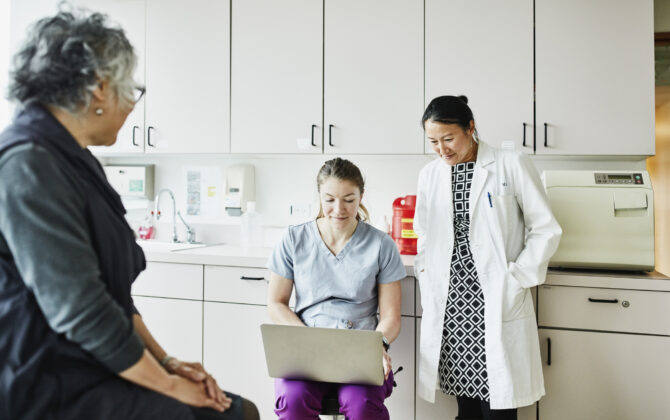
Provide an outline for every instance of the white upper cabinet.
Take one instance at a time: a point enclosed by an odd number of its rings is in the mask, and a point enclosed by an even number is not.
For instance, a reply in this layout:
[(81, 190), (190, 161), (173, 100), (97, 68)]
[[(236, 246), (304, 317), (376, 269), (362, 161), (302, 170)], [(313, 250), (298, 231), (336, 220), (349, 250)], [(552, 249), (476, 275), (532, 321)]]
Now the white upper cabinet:
[(146, 151), (152, 153), (222, 153), (230, 151), (229, 135), (230, 105), (230, 0), (193, 0), (187, 3), (180, 0), (147, 0), (146, 35)]
[[(92, 11), (104, 13), (115, 23), (121, 26), (134, 49), (138, 60), (134, 75), (135, 82), (141, 85), (145, 85), (145, 0), (76, 0), (74, 4), (84, 7)], [(117, 136), (117, 140), (114, 145), (107, 147), (100, 146), (90, 148), (93, 153), (100, 155), (122, 153), (142, 153), (145, 147), (144, 136), (144, 122), (145, 102), (143, 97), (135, 106), (133, 110), (128, 116)]]
[(423, 154), (423, 144), (420, 120), (423, 109), (423, 0), (325, 0), (324, 57), (324, 144), (326, 153), (397, 154)]
[(305, 0), (234, 0), (232, 7), (231, 139), (231, 153), (322, 153), (322, 93), (323, 61), (322, 57), (323, 5), (321, 1)]
[(654, 97), (653, 0), (622, 0), (614, 2), (607, 0), (536, 0), (536, 116), (537, 154), (593, 155), (653, 155), (655, 151), (654, 116)]
[[(458, 0), (454, 1), (426, 0), (425, 22), (426, 28), (426, 89), (425, 106), (436, 96), (449, 95), (466, 95), (473, 112), (478, 132), (482, 140), (495, 147), (510, 146), (533, 153), (533, 0), (511, 0), (502, 2), (494, 0)], [(433, 153), (430, 145), (426, 144), (426, 153)]]

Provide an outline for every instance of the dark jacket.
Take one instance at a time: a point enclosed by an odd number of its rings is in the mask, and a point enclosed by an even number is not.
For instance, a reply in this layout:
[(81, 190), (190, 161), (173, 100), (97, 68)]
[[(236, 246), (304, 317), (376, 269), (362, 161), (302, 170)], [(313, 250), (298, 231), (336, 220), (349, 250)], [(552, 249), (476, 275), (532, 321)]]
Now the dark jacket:
[(145, 267), (144, 255), (124, 217), (125, 212), (119, 196), (110, 186), (99, 163), (88, 150), (82, 149), (65, 128), (43, 106), (31, 105), (24, 110), (0, 136), (0, 418), (41, 419), (53, 417), (74, 398), (89, 388), (130, 367), (140, 359), (144, 346), (132, 325), (133, 304), (130, 292), (132, 282)]

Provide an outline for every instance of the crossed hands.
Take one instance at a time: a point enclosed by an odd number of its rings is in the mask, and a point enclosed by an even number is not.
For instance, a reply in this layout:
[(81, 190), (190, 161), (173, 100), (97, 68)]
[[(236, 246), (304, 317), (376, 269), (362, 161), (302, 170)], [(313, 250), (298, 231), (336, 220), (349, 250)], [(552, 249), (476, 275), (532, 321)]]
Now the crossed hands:
[(200, 363), (188, 362), (184, 362), (172, 357), (164, 366), (168, 373), (173, 374), (173, 389), (171, 393), (173, 397), (184, 403), (198, 407), (207, 407), (222, 412), (226, 411), (231, 405), (232, 399), (226, 396), (226, 395), (217, 384), (216, 380), (206, 371)]

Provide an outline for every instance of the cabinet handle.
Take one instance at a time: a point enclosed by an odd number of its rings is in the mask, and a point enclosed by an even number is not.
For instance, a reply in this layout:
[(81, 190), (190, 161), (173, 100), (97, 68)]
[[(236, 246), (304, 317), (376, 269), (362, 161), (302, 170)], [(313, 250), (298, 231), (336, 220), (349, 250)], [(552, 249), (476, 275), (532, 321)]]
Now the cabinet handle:
[(523, 140), (522, 145), (523, 147), (527, 147), (526, 144), (526, 127), (527, 125), (524, 121), (523, 126)]
[(312, 124), (311, 129), (311, 142), (312, 146), (316, 147), (316, 145), (314, 141), (314, 129), (318, 126), (314, 124)]
[(547, 356), (547, 365), (550, 366), (551, 366), (551, 340), (548, 336), (547, 339), (547, 343), (548, 347)]
[(136, 129), (139, 129), (140, 127), (135, 125), (132, 129), (132, 144), (137, 147), (141, 146), (136, 142)]
[(332, 147), (334, 147), (332, 141), (332, 129), (334, 126), (333, 124), (329, 124), (329, 145)]
[(151, 130), (156, 128), (152, 127), (154, 126), (149, 126), (147, 130), (147, 144), (151, 147), (155, 147), (155, 145), (151, 143)]
[(618, 299), (600, 299), (590, 298), (589, 296), (588, 300), (589, 302), (600, 303), (611, 303), (615, 304), (619, 302)]
[(544, 126), (544, 147), (548, 147), (547, 137), (547, 133), (548, 125), (545, 121)]
[(263, 277), (253, 277), (241, 275), (240, 280), (260, 281), (268, 281)]

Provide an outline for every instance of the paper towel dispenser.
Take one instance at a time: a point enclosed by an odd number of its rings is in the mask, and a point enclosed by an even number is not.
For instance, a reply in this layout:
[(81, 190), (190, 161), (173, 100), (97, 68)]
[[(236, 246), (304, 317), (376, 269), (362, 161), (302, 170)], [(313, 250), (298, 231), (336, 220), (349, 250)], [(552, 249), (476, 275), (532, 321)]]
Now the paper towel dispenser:
[(653, 192), (649, 175), (646, 171), (545, 171), (542, 177), (552, 211), (564, 231), (558, 249), (550, 261), (551, 267), (613, 269), (650, 271), (654, 269), (654, 225)]

